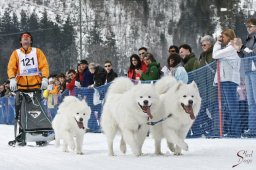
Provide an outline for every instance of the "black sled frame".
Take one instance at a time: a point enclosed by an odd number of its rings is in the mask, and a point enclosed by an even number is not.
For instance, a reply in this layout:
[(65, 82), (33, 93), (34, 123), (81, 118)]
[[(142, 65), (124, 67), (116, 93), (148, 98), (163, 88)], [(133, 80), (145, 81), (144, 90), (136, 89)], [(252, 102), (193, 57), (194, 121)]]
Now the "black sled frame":
[(45, 144), (50, 141), (54, 140), (54, 133), (51, 125), (51, 121), (49, 117), (42, 104), (41, 90), (36, 90), (32, 91), (18, 91), (16, 94), (16, 101), (15, 105), (16, 109), (16, 114), (14, 128), (14, 135), (15, 139), (13, 141), (9, 141), (8, 145), (13, 146), (15, 146), (17, 142), (19, 146), (25, 146), (27, 142), (35, 142), (40, 145), (40, 143)]

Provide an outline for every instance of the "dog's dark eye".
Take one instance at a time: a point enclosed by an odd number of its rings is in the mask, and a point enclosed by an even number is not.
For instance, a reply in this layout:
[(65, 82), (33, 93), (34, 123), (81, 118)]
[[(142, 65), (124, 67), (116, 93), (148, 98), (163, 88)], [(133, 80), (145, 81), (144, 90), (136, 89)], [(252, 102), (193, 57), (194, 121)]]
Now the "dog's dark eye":
[(194, 98), (193, 94), (191, 97)]
[(143, 98), (143, 96), (140, 96), (140, 98)]
[(77, 115), (79, 114), (78, 112)]
[(82, 114), (85, 115), (85, 114), (86, 113)]
[(182, 97), (186, 98), (188, 96), (185, 95)]
[(151, 98), (151, 96), (148, 96), (148, 98)]

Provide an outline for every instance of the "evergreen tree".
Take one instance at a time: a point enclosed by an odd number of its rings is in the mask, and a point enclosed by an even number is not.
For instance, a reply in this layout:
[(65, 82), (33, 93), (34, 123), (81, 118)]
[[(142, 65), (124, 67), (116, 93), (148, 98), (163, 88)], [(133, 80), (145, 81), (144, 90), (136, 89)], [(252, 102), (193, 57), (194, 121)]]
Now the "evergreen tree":
[(198, 43), (198, 37), (202, 36), (206, 34), (211, 34), (215, 31), (214, 30), (216, 23), (215, 23), (211, 20), (211, 16), (214, 11), (213, 12), (211, 8), (210, 7), (213, 2), (209, 0), (198, 0), (194, 1), (186, 0), (181, 2), (180, 6), (181, 16), (174, 31), (174, 44), (183, 44), (185, 43), (190, 45), (195, 53), (199, 53), (200, 50), (201, 52), (201, 48)]
[(93, 27), (89, 33), (89, 36), (86, 38), (88, 38), (88, 42), (91, 46), (92, 45), (102, 44), (103, 42), (101, 34), (101, 30), (99, 25), (97, 21), (97, 20), (94, 21), (94, 25)]
[(76, 49), (75, 38), (75, 32), (73, 27), (71, 23), (70, 17), (68, 17), (65, 22), (63, 26), (63, 30), (61, 34), (61, 55), (61, 60), (59, 60), (59, 64), (63, 67), (60, 69), (65, 69), (61, 71), (63, 72), (69, 69), (70, 68), (76, 68), (77, 58), (78, 54)]
[(111, 28), (112, 27), (108, 27), (108, 31), (106, 36), (104, 37), (106, 37), (106, 41), (104, 42), (105, 48), (105, 50), (103, 54), (105, 54), (104, 58), (102, 59), (105, 60), (110, 60), (112, 62), (113, 68), (116, 72), (117, 71), (119, 63), (118, 64), (119, 57), (118, 59), (118, 54), (117, 50), (116, 43), (115, 35)]
[(87, 37), (88, 43), (88, 60), (96, 63), (103, 64), (106, 53), (105, 55), (104, 50), (105, 49), (103, 40), (101, 34), (101, 30), (99, 25), (97, 21), (98, 20), (95, 20), (93, 28), (89, 31), (89, 33)]
[(38, 32), (39, 28), (40, 28), (39, 24), (39, 20), (37, 15), (35, 11), (35, 9), (32, 14), (30, 16), (27, 21), (28, 25), (27, 26), (28, 30), (32, 32), (33, 36), (33, 46), (37, 47), (38, 45), (39, 47), (41, 36), (41, 32)]
[(20, 26), (21, 31), (28, 31), (28, 18), (27, 13), (23, 10), (21, 10), (20, 17), (21, 15)]
[(1, 19), (1, 31), (3, 35), (0, 38), (0, 48), (1, 46), (0, 55), (0, 68), (1, 66), (0, 73), (0, 77), (5, 81), (7, 78), (6, 72), (7, 68), (7, 64), (5, 63), (8, 63), (9, 57), (11, 54), (11, 52), (19, 46), (17, 35), (13, 34), (19, 32), (18, 26), (19, 26), (18, 20), (16, 15), (14, 14), (12, 14), (11, 10), (8, 8), (7, 7), (2, 18)]
[(41, 36), (41, 42), (40, 46), (48, 47), (48, 49), (50, 45), (48, 44), (48, 40), (52, 38), (53, 34), (52, 30), (53, 28), (53, 22), (48, 19), (48, 14), (46, 8), (43, 13), (43, 16), (40, 21), (40, 28), (42, 29)]
[(10, 14), (11, 12), (12, 11), (8, 8), (6, 8), (3, 16), (1, 20), (2, 26), (2, 33), (9, 33), (13, 30), (11, 30), (12, 24), (11, 20), (12, 21)]
[(19, 28), (20, 24), (18, 20), (18, 18), (15, 12), (13, 12), (12, 20), (11, 25), (12, 25), (11, 28), (11, 32), (15, 32), (13, 33), (18, 32), (19, 32)]

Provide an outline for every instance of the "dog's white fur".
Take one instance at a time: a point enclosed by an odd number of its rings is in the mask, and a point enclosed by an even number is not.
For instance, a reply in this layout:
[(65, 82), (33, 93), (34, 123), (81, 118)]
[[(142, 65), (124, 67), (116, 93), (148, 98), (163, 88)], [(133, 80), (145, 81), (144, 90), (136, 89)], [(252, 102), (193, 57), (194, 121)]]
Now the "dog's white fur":
[(168, 145), (169, 149), (176, 155), (181, 155), (181, 151), (182, 149), (186, 151), (188, 150), (188, 146), (184, 140), (195, 119), (192, 119), (188, 113), (186, 113), (182, 106), (183, 103), (187, 107), (191, 102), (195, 118), (197, 116), (200, 109), (201, 103), (201, 98), (196, 84), (194, 81), (189, 84), (185, 84), (178, 82), (173, 78), (168, 76), (159, 80), (155, 85), (156, 91), (159, 93), (161, 102), (159, 109), (159, 113), (161, 113), (163, 118), (169, 116), (167, 115), (172, 114), (172, 116), (164, 121), (158, 125), (155, 125), (152, 129), (153, 136), (155, 140), (155, 154), (161, 154), (161, 139), (166, 138)]
[(148, 105), (151, 105), (151, 114), (155, 117), (158, 106), (159, 99), (157, 93), (156, 93), (152, 84), (140, 84), (134, 85), (131, 80), (125, 77), (119, 77), (111, 84), (108, 90), (105, 103), (103, 107), (103, 111), (101, 119), (101, 125), (104, 132), (107, 138), (108, 148), (108, 152), (110, 156), (114, 156), (113, 145), (113, 140), (119, 130), (122, 136), (120, 146), (121, 151), (124, 153), (126, 152), (126, 143), (130, 146), (132, 151), (134, 155), (139, 156), (143, 153), (141, 150), (146, 136), (149, 129), (149, 126), (146, 124), (148, 120), (148, 114), (144, 112), (139, 105), (144, 106), (146, 101), (148, 101)]
[[(76, 153), (79, 154), (83, 154), (82, 151), (83, 141), (85, 132), (87, 125), (88, 120), (91, 112), (90, 108), (85, 101), (86, 100), (80, 100), (77, 98), (73, 96), (67, 96), (59, 106), (57, 113), (52, 123), (52, 126), (54, 130), (55, 134), (56, 146), (60, 146), (60, 140), (63, 139), (63, 150), (64, 152), (68, 152), (68, 147), (72, 150), (76, 149)], [(84, 125), (84, 129), (80, 127), (79, 127), (77, 122), (81, 123), (80, 125)]]

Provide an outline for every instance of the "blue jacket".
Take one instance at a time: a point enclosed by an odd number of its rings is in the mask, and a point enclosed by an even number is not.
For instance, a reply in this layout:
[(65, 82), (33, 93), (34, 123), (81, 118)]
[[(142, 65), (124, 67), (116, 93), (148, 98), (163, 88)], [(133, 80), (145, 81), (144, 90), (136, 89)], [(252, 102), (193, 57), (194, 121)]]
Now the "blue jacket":
[(84, 71), (83, 75), (83, 79), (81, 83), (82, 88), (83, 87), (87, 87), (93, 84), (94, 84), (93, 75), (93, 73), (92, 75), (88, 69), (87, 67)]

